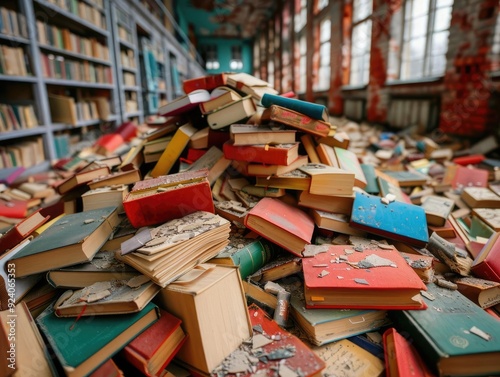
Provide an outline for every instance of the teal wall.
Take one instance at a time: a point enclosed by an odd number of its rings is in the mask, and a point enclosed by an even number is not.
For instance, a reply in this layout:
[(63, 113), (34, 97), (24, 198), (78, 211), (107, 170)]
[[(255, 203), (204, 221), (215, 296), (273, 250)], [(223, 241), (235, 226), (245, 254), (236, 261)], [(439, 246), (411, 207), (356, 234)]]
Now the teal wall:
[(218, 70), (207, 70), (207, 73), (211, 74), (224, 72), (235, 71), (230, 69), (229, 63), (231, 58), (231, 48), (235, 45), (240, 45), (242, 50), (243, 69), (234, 72), (245, 72), (251, 74), (252, 70), (252, 45), (250, 41), (245, 41), (234, 39), (235, 40), (224, 38), (198, 38), (198, 51), (202, 51), (204, 45), (217, 45), (217, 54), (220, 65)]

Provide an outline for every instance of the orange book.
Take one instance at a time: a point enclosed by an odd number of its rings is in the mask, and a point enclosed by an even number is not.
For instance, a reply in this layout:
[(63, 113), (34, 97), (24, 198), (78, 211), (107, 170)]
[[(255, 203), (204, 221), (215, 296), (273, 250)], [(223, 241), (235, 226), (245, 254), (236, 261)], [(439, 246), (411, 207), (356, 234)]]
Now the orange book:
[(301, 256), (305, 246), (311, 243), (312, 236), (314, 229), (314, 221), (310, 216), (300, 209), (275, 198), (262, 198), (249, 212), (244, 221), (244, 225), (258, 234), (282, 247), (296, 255)]
[(366, 249), (361, 252), (354, 251), (353, 246), (343, 245), (331, 245), (326, 252), (317, 254), (313, 257), (303, 259), (304, 286), (305, 299), (307, 308), (370, 309), (380, 309), (384, 310), (397, 309), (425, 309), (426, 305), (420, 295), (421, 290), (427, 290), (426, 286), (417, 274), (395, 248), (379, 248), (375, 247)]

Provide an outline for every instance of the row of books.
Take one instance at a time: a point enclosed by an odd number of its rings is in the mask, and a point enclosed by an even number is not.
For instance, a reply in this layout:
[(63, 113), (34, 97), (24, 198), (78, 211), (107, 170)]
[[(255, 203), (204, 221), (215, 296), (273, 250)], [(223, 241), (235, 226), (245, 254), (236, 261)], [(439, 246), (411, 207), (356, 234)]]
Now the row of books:
[(45, 23), (41, 20), (37, 20), (37, 33), (38, 41), (44, 45), (48, 45), (99, 59), (109, 61), (109, 47), (95, 38), (90, 38), (78, 35), (72, 32), (68, 29)]
[(133, 50), (127, 49), (121, 49), (120, 52), (120, 56), (122, 67), (135, 69), (136, 67), (135, 54)]
[(74, 97), (51, 94), (49, 96), (49, 102), (51, 113), (51, 117), (52, 121), (66, 124), (75, 125), (79, 122), (102, 119), (103, 120), (107, 120), (111, 113), (109, 100), (105, 97), (97, 97), (86, 98), (76, 101)]
[(27, 24), (25, 16), (21, 13), (3, 6), (0, 9), (0, 33), (6, 35), (15, 36), (19, 36), (24, 38), (28, 38)]
[(78, 17), (83, 19), (98, 27), (102, 29), (106, 29), (106, 18), (102, 11), (103, 7), (99, 5), (99, 8), (95, 7), (91, 1), (91, 5), (85, 1), (81, 0), (48, 0), (48, 2), (53, 4), (73, 14)]
[(113, 81), (111, 67), (93, 63), (86, 61), (79, 61), (63, 57), (64, 56), (41, 53), (42, 63), (42, 69), (44, 77), (50, 78), (81, 81), (91, 83), (111, 84)]
[(5, 45), (0, 45), (0, 74), (9, 75), (22, 76), (26, 76), (31, 74), (30, 66), (28, 63), (27, 56), (23, 47), (12, 47)]
[(32, 104), (23, 105), (5, 104), (0, 104), (0, 131), (4, 132), (8, 132), (16, 130), (32, 128), (36, 127), (39, 123), (35, 112)]
[(20, 167), (24, 167), (26, 168), (34, 166), (45, 161), (45, 157), (43, 145), (43, 140), (40, 136), (31, 140), (27, 140), (7, 146), (0, 147), (0, 156), (1, 154), (0, 165), (3, 168)]

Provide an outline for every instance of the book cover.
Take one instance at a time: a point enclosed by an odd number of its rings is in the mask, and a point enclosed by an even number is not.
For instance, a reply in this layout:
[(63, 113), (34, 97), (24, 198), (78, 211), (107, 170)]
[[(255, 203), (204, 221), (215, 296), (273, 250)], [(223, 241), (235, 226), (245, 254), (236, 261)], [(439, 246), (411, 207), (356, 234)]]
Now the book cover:
[(355, 177), (355, 186), (359, 187), (363, 189), (366, 187), (367, 183), (366, 178), (362, 169), (359, 161), (355, 153), (349, 150), (340, 148), (338, 147), (334, 147), (334, 151), (340, 168), (346, 171), (354, 173)]
[(469, 207), (474, 208), (500, 208), (500, 196), (498, 195), (487, 187), (465, 187), (462, 191), (460, 197)]
[(318, 104), (293, 98), (288, 98), (283, 96), (266, 93), (262, 96), (261, 105), (267, 108), (273, 105), (277, 105), (288, 109), (293, 110), (308, 116), (314, 119), (321, 120), (329, 123), (329, 116), (327, 108), (323, 105)]
[(226, 79), (226, 84), (234, 88), (252, 96), (256, 101), (260, 101), (264, 93), (279, 94), (267, 81), (263, 80), (244, 72), (240, 72), (236, 73), (227, 74)]
[(472, 301), (484, 309), (494, 306), (500, 303), (500, 282), (493, 281), (470, 276), (462, 277), (464, 276), (455, 276), (450, 279), (457, 285), (459, 293), (460, 292)]
[(478, 277), (496, 282), (500, 282), (500, 232), (495, 232), (488, 240), (479, 253), (474, 259), (471, 269), (472, 273)]
[(233, 145), (238, 146), (249, 145), (287, 144), (296, 143), (296, 131), (276, 127), (276, 128), (247, 124), (232, 124), (230, 127), (230, 136), (233, 141)]
[(108, 175), (104, 175), (96, 178), (89, 182), (87, 184), (91, 190), (107, 186), (118, 185), (124, 184), (127, 185), (134, 184), (142, 179), (141, 173), (139, 169), (134, 168), (130, 170), (113, 172)]
[(108, 207), (99, 209), (69, 214), (62, 217), (20, 251), (9, 261), (16, 267), (16, 276), (20, 277), (80, 263), (91, 260), (100, 248), (104, 244), (120, 221), (115, 207)]
[(349, 196), (332, 196), (311, 194), (308, 190), (304, 190), (300, 192), (298, 200), (298, 205), (301, 206), (333, 213), (344, 214), (350, 216), (352, 211), (352, 207), (354, 200), (354, 193)]
[(185, 148), (188, 144), (191, 136), (195, 134), (197, 130), (194, 126), (189, 123), (187, 123), (177, 129), (172, 139), (165, 149), (151, 172), (151, 176), (155, 178), (159, 176), (168, 174)]
[(355, 174), (349, 171), (321, 163), (309, 163), (297, 168), (311, 177), (310, 183), (308, 191), (310, 194), (328, 196), (347, 195), (352, 195), (355, 179)]
[(247, 96), (231, 102), (214, 110), (206, 115), (207, 122), (210, 128), (215, 130), (223, 128), (239, 122), (242, 122), (251, 116), (256, 112), (256, 107), (254, 101), (251, 96)]
[(299, 144), (297, 143), (271, 145), (265, 144), (238, 146), (234, 146), (234, 141), (230, 140), (223, 144), (223, 150), (225, 158), (232, 160), (236, 160), (275, 165), (288, 165), (296, 159), (299, 155)]
[(195, 108), (199, 106), (199, 103), (204, 102), (210, 100), (210, 94), (207, 90), (203, 89), (197, 89), (186, 94), (162, 106), (158, 110), (158, 114), (162, 116), (173, 116), (182, 114), (186, 113)]
[(311, 178), (312, 177), (297, 169), (287, 173), (277, 176), (260, 177), (258, 176), (255, 178), (257, 187), (270, 188), (286, 189), (297, 190), (308, 190), (310, 186)]
[(162, 176), (137, 182), (123, 201), (123, 206), (127, 216), (134, 227), (139, 228), (143, 226), (155, 225), (175, 218), (179, 218), (197, 211), (215, 212), (210, 185), (208, 179), (208, 171), (204, 169), (202, 170), (190, 171)]
[(407, 187), (422, 186), (426, 184), (430, 181), (431, 177), (425, 174), (423, 174), (417, 171), (407, 171), (409, 170), (400, 171), (385, 170), (383, 173), (396, 180), (400, 187)]
[(428, 284), (428, 291), (432, 296), (424, 299), (428, 305), (428, 309), (419, 311), (413, 310), (391, 311), (389, 315), (398, 331), (408, 333), (408, 338), (430, 368), (440, 376), (467, 376), (494, 375), (500, 373), (500, 366), (498, 362), (500, 355), (500, 342), (496, 341), (500, 336), (500, 329), (498, 321), (464, 296), (460, 292), (446, 289), (433, 284)]
[(400, 202), (409, 204), (413, 204), (409, 196), (400, 188), (398, 183), (385, 178), (382, 176), (378, 176), (377, 179), (380, 191), (379, 195), (383, 197), (388, 196), (386, 195), (391, 194), (395, 196), (395, 200)]
[(485, 223), (492, 229), (499, 233), (500, 229), (500, 208), (472, 208), (472, 215), (477, 217)]
[(293, 161), (287, 165), (272, 165), (257, 163), (250, 162), (246, 164), (245, 169), (241, 172), (245, 175), (252, 176), (263, 176), (282, 175), (290, 172), (308, 163), (308, 158), (305, 154), (304, 156), (300, 155)]
[(134, 339), (121, 351), (121, 355), (139, 370), (147, 376), (155, 376), (167, 366), (187, 339), (186, 335), (181, 326), (182, 321), (178, 318), (164, 310), (160, 309), (160, 319)]
[(233, 102), (242, 99), (241, 95), (234, 90), (228, 87), (219, 87), (219, 95), (214, 96), (215, 89), (211, 94), (211, 100), (199, 104), (200, 108), (202, 114), (207, 114)]
[(316, 143), (312, 135), (304, 133), (300, 138), (302, 145), (306, 152), (308, 156), (311, 163), (319, 163), (321, 162), (319, 157), (316, 151)]
[(58, 184), (56, 188), (59, 194), (64, 194), (78, 187), (86, 184), (97, 178), (109, 175), (110, 171), (109, 166), (104, 166), (90, 170), (77, 172), (70, 176), (59, 184)]
[(306, 307), (310, 308), (382, 309), (426, 309), (420, 296), (420, 291), (426, 289), (425, 285), (396, 249), (367, 248), (361, 252), (354, 252), (352, 248), (344, 245), (331, 245), (325, 253), (319, 253), (312, 257), (303, 259), (304, 282), (304, 288)]
[(55, 316), (54, 309), (51, 305), (35, 319), (37, 324), (49, 343), (67, 376), (84, 376), (90, 373), (119, 351), (140, 334), (159, 319), (160, 314), (156, 305), (149, 303), (144, 309), (138, 312), (129, 314), (82, 317), (77, 321), (73, 318), (60, 318)]
[(50, 216), (45, 216), (38, 210), (22, 220), (18, 223), (14, 225), (4, 234), (0, 238), (0, 254), (1, 254), (15, 246), (21, 242), (38, 228), (49, 220)]
[(337, 213), (320, 210), (316, 209), (312, 209), (310, 212), (313, 218), (315, 223), (318, 228), (330, 230), (334, 232), (339, 233), (362, 237), (366, 237), (366, 232), (358, 229), (352, 228), (349, 224), (349, 215), (341, 213)]
[(455, 205), (454, 200), (445, 197), (434, 195), (430, 195), (423, 198), (421, 206), (425, 212), (428, 225), (438, 226), (440, 227), (444, 226), (449, 216)]
[(314, 222), (310, 216), (298, 208), (274, 198), (263, 198), (250, 210), (246, 217), (244, 222), (247, 227), (263, 237), (281, 246), (296, 255), (300, 256), (306, 245), (311, 243), (312, 236), (314, 229)]
[(373, 165), (361, 163), (360, 165), (365, 177), (367, 184), (364, 188), (364, 190), (368, 193), (373, 195), (377, 195), (380, 193), (380, 189), (378, 183), (376, 174), (375, 169)]
[[(445, 177), (444, 176), (443, 181), (447, 181), (449, 179), (452, 188), (461, 190), (463, 188), (472, 186), (477, 187), (488, 187), (489, 174), (488, 170), (476, 168), (469, 166), (468, 167), (457, 165), (452, 168), (448, 167)], [(449, 177), (447, 180), (447, 176)]]
[(405, 242), (418, 247), (424, 247), (427, 243), (429, 239), (426, 216), (423, 208), (415, 205), (395, 201), (387, 203), (382, 202), (382, 197), (356, 192), (350, 222), (351, 227), (366, 231), (384, 237)]
[(0, 199), (0, 216), (8, 218), (23, 219), (26, 217), (28, 210), (28, 206), (27, 201), (23, 200), (12, 199), (8, 200)]
[(183, 89), (185, 93), (190, 93), (196, 90), (203, 89), (209, 91), (211, 91), (219, 86), (226, 85), (226, 75), (228, 74), (222, 73), (216, 73), (218, 74), (213, 74), (195, 78), (184, 80), (182, 84), (183, 85)]
[(300, 131), (314, 135), (312, 136), (324, 137), (328, 136), (332, 128), (331, 124), (322, 120), (314, 119), (304, 114), (276, 105), (272, 105), (263, 111), (261, 118), (262, 123), (277, 122), (288, 126)]

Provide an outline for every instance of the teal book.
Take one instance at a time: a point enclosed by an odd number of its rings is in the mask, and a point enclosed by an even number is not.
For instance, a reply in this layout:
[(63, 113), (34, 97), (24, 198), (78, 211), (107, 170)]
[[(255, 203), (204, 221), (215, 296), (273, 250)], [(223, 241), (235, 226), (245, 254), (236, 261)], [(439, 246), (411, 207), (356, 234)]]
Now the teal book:
[(8, 262), (15, 265), (16, 277), (21, 277), (90, 261), (108, 239), (119, 222), (117, 207), (107, 207), (66, 215), (60, 218), (25, 247)]
[(422, 357), (439, 376), (490, 376), (500, 374), (500, 322), (464, 296), (458, 291), (453, 291), (429, 283), (427, 293), (431, 294), (434, 299), (429, 299), (427, 294), (424, 298), (428, 306), (428, 310), (413, 310), (393, 311), (389, 314), (393, 320), (398, 331), (407, 334), (407, 338), (416, 348)]
[(364, 189), (367, 193), (374, 195), (378, 195), (380, 192), (379, 183), (378, 185), (377, 177), (374, 166), (373, 165), (365, 164), (360, 164), (362, 170), (364, 174), (366, 181), (367, 184)]
[(261, 99), (261, 105), (267, 108), (273, 105), (277, 105), (301, 113), (310, 117), (314, 119), (321, 120), (329, 123), (329, 116), (327, 108), (323, 105), (301, 100), (268, 93), (264, 93)]
[(159, 319), (160, 314), (157, 305), (150, 303), (139, 312), (129, 314), (111, 315), (96, 315), (78, 318), (60, 318), (55, 315), (53, 306), (50, 306), (36, 318), (36, 322), (42, 334), (44, 335), (61, 365), (67, 377), (75, 377), (86, 376), (114, 355), (145, 330)]
[(388, 202), (384, 202), (384, 198), (377, 196), (356, 192), (350, 222), (351, 227), (394, 240), (405, 242), (417, 247), (423, 247), (428, 243), (429, 237), (427, 225), (426, 214), (422, 207), (397, 201)]

